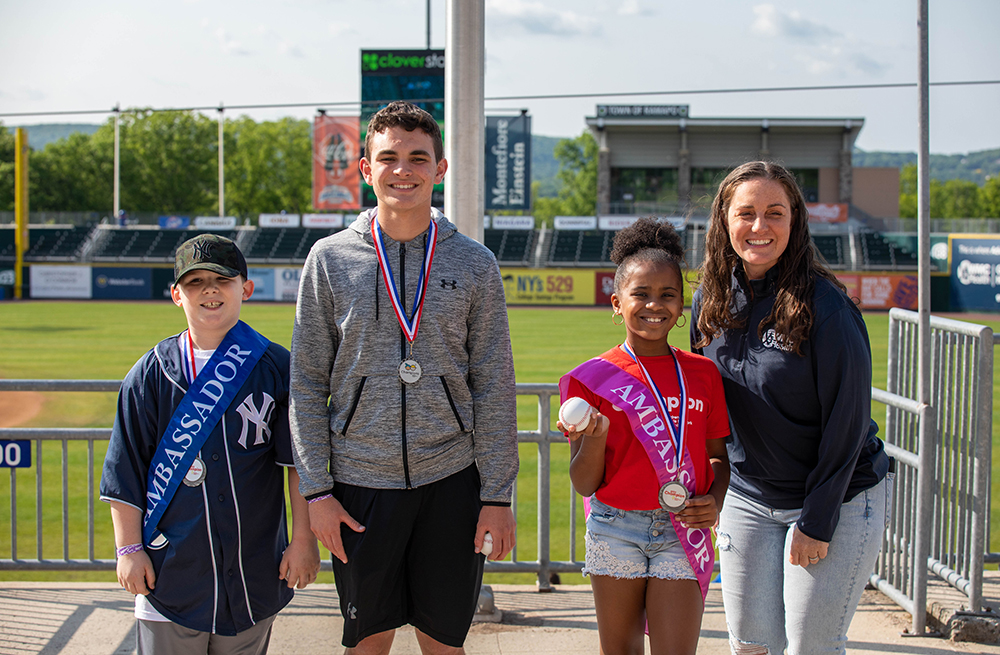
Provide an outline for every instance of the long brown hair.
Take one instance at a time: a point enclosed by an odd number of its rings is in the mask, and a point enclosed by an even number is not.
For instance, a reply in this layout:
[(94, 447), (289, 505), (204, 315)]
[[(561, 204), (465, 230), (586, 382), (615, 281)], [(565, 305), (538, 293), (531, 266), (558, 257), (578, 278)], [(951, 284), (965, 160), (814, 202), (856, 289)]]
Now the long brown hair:
[(758, 336), (762, 337), (766, 327), (773, 325), (778, 337), (798, 354), (802, 354), (801, 345), (807, 340), (814, 320), (813, 299), (816, 275), (829, 280), (846, 293), (846, 288), (823, 264), (816, 254), (810, 236), (805, 201), (793, 175), (783, 166), (770, 162), (756, 161), (746, 163), (736, 168), (721, 182), (712, 206), (706, 238), (705, 258), (700, 270), (701, 290), (701, 307), (696, 328), (703, 337), (694, 347), (705, 347), (725, 330), (744, 327), (747, 317), (733, 312), (734, 293), (732, 278), (734, 267), (743, 275), (742, 261), (731, 245), (727, 219), (729, 207), (737, 188), (748, 180), (759, 179), (774, 181), (782, 185), (790, 202), (791, 223), (788, 244), (777, 262), (776, 299), (771, 311), (758, 326)]

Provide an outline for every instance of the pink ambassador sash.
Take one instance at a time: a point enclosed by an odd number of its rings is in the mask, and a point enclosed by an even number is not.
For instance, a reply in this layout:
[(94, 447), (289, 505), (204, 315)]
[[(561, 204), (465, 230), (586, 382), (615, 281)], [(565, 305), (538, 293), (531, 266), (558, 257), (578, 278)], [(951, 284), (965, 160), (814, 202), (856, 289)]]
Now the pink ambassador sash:
[[(560, 392), (564, 400), (569, 397), (569, 379), (575, 379), (592, 392), (620, 409), (628, 419), (633, 433), (645, 450), (661, 484), (678, 478), (693, 496), (696, 492), (694, 467), (689, 452), (685, 448), (679, 471), (672, 439), (664, 422), (671, 417), (660, 417), (653, 400), (653, 393), (642, 381), (613, 363), (598, 357), (579, 365), (560, 379)], [(670, 513), (671, 521), (698, 580), (704, 600), (713, 573), (714, 555), (710, 529), (696, 529), (684, 527), (674, 514)]]

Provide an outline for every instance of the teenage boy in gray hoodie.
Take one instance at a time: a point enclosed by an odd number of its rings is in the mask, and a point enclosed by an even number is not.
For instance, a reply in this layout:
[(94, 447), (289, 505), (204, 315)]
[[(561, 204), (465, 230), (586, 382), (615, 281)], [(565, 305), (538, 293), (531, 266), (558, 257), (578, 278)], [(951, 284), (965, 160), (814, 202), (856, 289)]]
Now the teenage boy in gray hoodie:
[(503, 559), (515, 545), (515, 524), (510, 504), (517, 469), (515, 383), (503, 286), (496, 260), (487, 248), (464, 235), (430, 204), (433, 185), (441, 182), (447, 169), (439, 127), (429, 114), (409, 103), (395, 101), (371, 117), (360, 171), (377, 196), (377, 208), (362, 213), (349, 228), (317, 242), (309, 254), (301, 277), (292, 346), (290, 415), (296, 464), (314, 532), (331, 553), (344, 624), (343, 643), (351, 653), (389, 653), (396, 627), (413, 624), (423, 653), (460, 653), (475, 611), (485, 558), (480, 551), (492, 540), (491, 560)]

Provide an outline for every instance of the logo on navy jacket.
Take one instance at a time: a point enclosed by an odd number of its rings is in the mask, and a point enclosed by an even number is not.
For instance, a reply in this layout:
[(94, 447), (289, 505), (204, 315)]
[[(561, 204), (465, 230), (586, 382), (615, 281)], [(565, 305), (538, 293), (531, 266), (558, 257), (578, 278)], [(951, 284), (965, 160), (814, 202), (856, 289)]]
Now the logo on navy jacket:
[(781, 350), (785, 352), (791, 352), (794, 350), (794, 346), (786, 342), (785, 338), (779, 335), (774, 328), (770, 328), (762, 335), (762, 346), (766, 348), (773, 348)]
[(238, 444), (248, 450), (247, 440), (251, 433), (251, 423), (254, 437), (252, 446), (257, 446), (265, 443), (271, 436), (271, 430), (268, 424), (274, 407), (274, 399), (264, 391), (261, 405), (258, 409), (254, 402), (253, 394), (248, 395), (236, 410), (242, 418), (242, 427)]

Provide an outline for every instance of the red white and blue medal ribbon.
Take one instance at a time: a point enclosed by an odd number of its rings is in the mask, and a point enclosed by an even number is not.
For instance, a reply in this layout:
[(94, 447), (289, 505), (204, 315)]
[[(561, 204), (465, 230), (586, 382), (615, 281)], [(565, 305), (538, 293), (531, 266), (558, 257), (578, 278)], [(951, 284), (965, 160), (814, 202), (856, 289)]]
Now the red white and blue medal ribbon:
[[(621, 348), (630, 356), (640, 370), (642, 380), (653, 393), (659, 414), (667, 428), (673, 443), (677, 464), (677, 468), (679, 472), (683, 459), (683, 452), (687, 422), (687, 398), (686, 381), (681, 367), (672, 347), (668, 346), (676, 370), (679, 392), (679, 416), (676, 424), (667, 411), (666, 399), (642, 363), (625, 340)], [(678, 511), (683, 508), (689, 495), (687, 490), (678, 479), (664, 483), (660, 490), (660, 502), (663, 507), (671, 511)]]
[[(418, 279), (416, 294), (413, 303), (413, 307), (408, 318), (397, 287), (387, 255), (382, 232), (375, 215), (372, 220), (372, 233), (376, 255), (386, 289), (400, 326), (410, 346), (411, 355), (413, 343), (417, 335), (422, 313), (422, 308), (429, 279), (429, 274), (435, 251), (438, 228), (435, 220), (431, 219), (425, 244), (424, 258)], [(411, 383), (418, 381), (421, 374), (419, 365), (411, 356), (399, 364), (399, 376), (404, 382)]]

